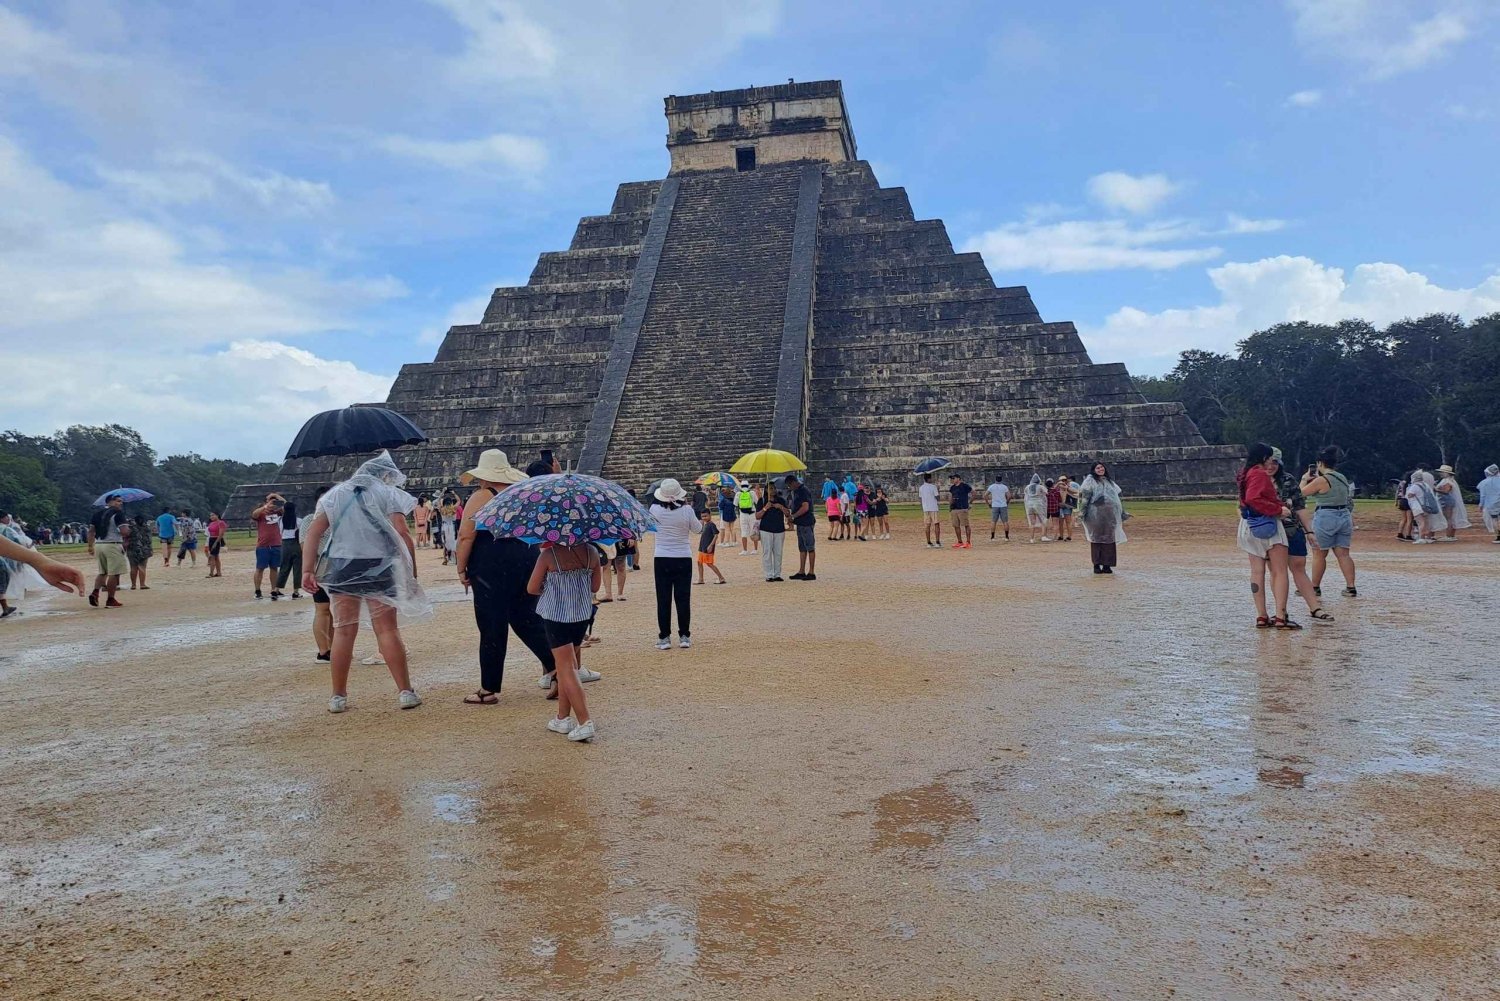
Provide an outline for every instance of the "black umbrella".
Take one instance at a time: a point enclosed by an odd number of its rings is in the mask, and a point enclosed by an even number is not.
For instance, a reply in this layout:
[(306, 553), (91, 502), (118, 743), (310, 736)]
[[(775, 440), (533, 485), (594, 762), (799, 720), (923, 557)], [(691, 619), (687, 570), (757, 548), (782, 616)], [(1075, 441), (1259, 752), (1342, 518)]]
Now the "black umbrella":
[(426, 434), (404, 416), (386, 408), (358, 406), (319, 413), (308, 420), (295, 438), (286, 455), (286, 459), (357, 454), (428, 441)]

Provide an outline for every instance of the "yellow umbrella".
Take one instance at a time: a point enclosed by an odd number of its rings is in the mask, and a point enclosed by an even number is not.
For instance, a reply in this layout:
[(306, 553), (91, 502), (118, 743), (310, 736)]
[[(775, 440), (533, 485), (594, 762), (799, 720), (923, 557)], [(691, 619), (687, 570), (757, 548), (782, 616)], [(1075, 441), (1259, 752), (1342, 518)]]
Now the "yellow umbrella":
[(798, 457), (788, 452), (766, 448), (747, 453), (734, 463), (729, 469), (731, 473), (749, 475), (766, 475), (800, 471), (805, 470), (806, 466)]

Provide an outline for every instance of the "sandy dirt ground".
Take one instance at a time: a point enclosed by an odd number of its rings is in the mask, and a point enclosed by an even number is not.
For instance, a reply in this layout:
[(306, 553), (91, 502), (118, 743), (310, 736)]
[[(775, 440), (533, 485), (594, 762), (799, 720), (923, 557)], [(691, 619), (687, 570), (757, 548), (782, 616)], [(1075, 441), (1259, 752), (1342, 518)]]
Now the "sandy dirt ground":
[(310, 602), (252, 601), (248, 551), (231, 551), (222, 581), (173, 567), (111, 612), (55, 599), (0, 627), (0, 998), (223, 998), (1228, 999), (1494, 999), (1500, 978), (1500, 549), (1475, 530), (1459, 545), (1401, 546), (1380, 516), (1361, 515), (1359, 598), (1342, 598), (1334, 570), (1326, 603), (1339, 621), (1293, 633), (1256, 631), (1231, 519), (1133, 519), (1116, 576), (1092, 576), (1085, 542), (925, 550), (907, 519), (892, 542), (820, 544), (819, 582), (762, 583), (757, 560), (720, 555), (731, 585), (694, 588), (694, 650), (657, 652), (649, 568), (631, 576), (626, 602), (604, 606), (587, 663), (605, 676), (587, 689), (600, 737), (580, 746), (550, 733), (534, 660), (516, 642), (499, 706), (461, 705), (477, 682), (472, 614), (451, 570), (420, 554), (437, 617), (406, 632), (423, 707), (400, 712), (385, 668), (355, 666), (349, 714), (326, 714), (327, 671), (312, 661)]

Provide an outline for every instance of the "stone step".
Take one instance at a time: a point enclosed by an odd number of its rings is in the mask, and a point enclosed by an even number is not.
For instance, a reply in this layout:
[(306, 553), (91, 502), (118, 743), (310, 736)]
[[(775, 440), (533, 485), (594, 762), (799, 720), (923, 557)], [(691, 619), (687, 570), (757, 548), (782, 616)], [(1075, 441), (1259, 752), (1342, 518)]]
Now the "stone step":
[(550, 281), (612, 279), (630, 280), (639, 256), (639, 245), (620, 246), (548, 253), (540, 255), (531, 275), (529, 284), (533, 286)]
[(488, 324), (510, 321), (521, 321), (544, 317), (550, 320), (562, 318), (618, 314), (623, 308), (630, 284), (628, 279), (546, 286), (526, 286), (496, 289), (481, 321)]
[(640, 244), (651, 217), (649, 212), (626, 213), (587, 217), (580, 220), (569, 247), (574, 250), (592, 248), (615, 247)]
[(650, 213), (654, 207), (662, 182), (658, 180), (628, 182), (618, 185), (610, 214), (621, 214)]

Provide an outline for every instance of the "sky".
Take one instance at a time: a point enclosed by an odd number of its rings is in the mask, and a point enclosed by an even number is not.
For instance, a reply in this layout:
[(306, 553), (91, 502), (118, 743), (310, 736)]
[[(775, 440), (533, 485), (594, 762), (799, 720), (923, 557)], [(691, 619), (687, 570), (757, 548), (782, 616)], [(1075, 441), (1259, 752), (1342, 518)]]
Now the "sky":
[(1135, 374), (1162, 374), (1185, 348), (1229, 351), (1245, 335), (1280, 321), (1364, 318), (1378, 324), (1438, 310), (1473, 317), (1500, 310), (1500, 207), (1494, 173), (1500, 158), (1500, 0), (1337, 0), (1020, 2), (788, 3), (772, 0), (258, 0), (0, 0), (0, 427), (40, 435), (77, 422), (135, 426), (160, 453), (278, 460), (301, 422), (319, 410), (383, 398), (401, 364), (429, 361), (449, 324), (477, 322), (492, 288), (525, 283), (539, 253), (566, 248), (579, 216), (607, 213), (617, 183), (665, 176), (663, 96), (797, 80), (842, 79), (859, 150), (884, 185), (905, 187), (919, 218), (943, 218), (956, 249), (981, 251), (998, 284), (1027, 284), (1045, 319), (1075, 321), (1095, 361), (1124, 361)]

